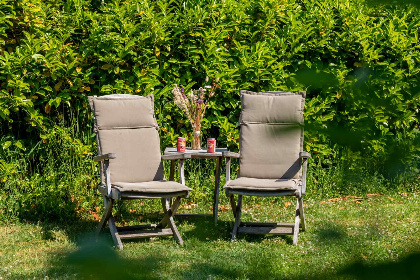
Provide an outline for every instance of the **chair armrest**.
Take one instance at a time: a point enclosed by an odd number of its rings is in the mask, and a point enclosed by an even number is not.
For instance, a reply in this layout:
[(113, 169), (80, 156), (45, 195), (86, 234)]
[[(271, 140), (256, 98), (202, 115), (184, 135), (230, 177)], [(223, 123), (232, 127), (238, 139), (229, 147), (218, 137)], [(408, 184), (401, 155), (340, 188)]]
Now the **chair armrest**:
[(233, 152), (229, 151), (223, 151), (222, 154), (223, 157), (226, 158), (226, 184), (231, 180), (230, 175), (231, 169), (230, 171), (231, 162), (231, 158), (240, 158), (240, 154), (238, 153)]
[(97, 162), (100, 161), (112, 159), (118, 158), (117, 157), (116, 153), (109, 153), (107, 154), (99, 155), (94, 157), (93, 160)]
[(232, 158), (240, 158), (240, 154), (238, 153), (233, 152), (229, 151), (223, 151), (222, 154), (223, 157)]
[(175, 152), (173, 153), (169, 153), (171, 154), (161, 155), (161, 160), (171, 160), (170, 175), (169, 180), (173, 182), (174, 177), (175, 167), (175, 160), (179, 160), (179, 170), (180, 184), (185, 185), (184, 165), (184, 159), (188, 159), (191, 158), (191, 154)]
[(311, 157), (311, 154), (307, 152), (303, 152), (303, 151), (299, 153), (299, 158), (301, 159), (302, 169), (302, 180), (301, 195), (305, 195), (306, 191), (306, 178), (308, 159), (309, 158)]
[(191, 154), (184, 153), (180, 153), (176, 152), (178, 153), (174, 153), (163, 155), (161, 157), (162, 160), (174, 160), (183, 159), (187, 159), (191, 158)]
[(311, 154), (307, 152), (300, 152), (299, 155), (300, 158), (305, 158), (303, 159), (311, 158)]

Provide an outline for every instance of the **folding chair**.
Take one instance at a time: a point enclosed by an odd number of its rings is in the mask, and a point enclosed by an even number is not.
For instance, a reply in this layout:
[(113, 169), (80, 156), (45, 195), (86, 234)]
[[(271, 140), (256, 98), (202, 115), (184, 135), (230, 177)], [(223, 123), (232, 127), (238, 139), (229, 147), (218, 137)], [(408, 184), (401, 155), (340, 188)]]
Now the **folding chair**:
[[(123, 246), (121, 239), (126, 239), (140, 237), (165, 236), (173, 235), (176, 241), (182, 245), (183, 241), (172, 218), (180, 204), (181, 198), (188, 197), (190, 189), (184, 185), (184, 159), (189, 158), (187, 154), (174, 154), (161, 156), (160, 143), (157, 124), (154, 113), (154, 102), (153, 94), (145, 97), (132, 95), (117, 94), (98, 97), (89, 97), (89, 101), (94, 117), (94, 129), (97, 137), (98, 156), (94, 157), (95, 161), (100, 162), (100, 170), (101, 182), (98, 188), (104, 199), (105, 211), (95, 233), (99, 234), (108, 221), (110, 231), (116, 246), (122, 250)], [(112, 212), (114, 203), (120, 200), (143, 199), (152, 199), (161, 198), (164, 216), (160, 223), (147, 225), (116, 227)], [(165, 181), (162, 160), (171, 160), (171, 171), (169, 181)], [(175, 161), (179, 159), (179, 170), (182, 183), (173, 182)]]
[[(239, 140), (240, 154), (231, 152), (225, 152), (226, 164), (226, 183), (224, 187), (230, 200), (235, 220), (232, 236), (232, 242), (238, 233), (257, 234), (288, 234), (293, 235), (293, 244), (297, 245), (299, 229), (305, 230), (306, 226), (302, 198), (306, 190), (306, 178), (307, 160), (311, 155), (303, 150), (303, 113), (305, 97), (305, 92), (292, 93), (284, 92), (276, 92), (256, 93), (248, 91), (241, 91), (241, 97), (242, 107), (240, 119), (240, 136)], [(242, 196), (252, 196), (295, 196), (297, 200), (294, 223), (241, 223)], [(230, 181), (230, 170), (231, 158), (239, 158), (239, 171), (238, 178)], [(238, 196), (236, 203), (234, 195)]]

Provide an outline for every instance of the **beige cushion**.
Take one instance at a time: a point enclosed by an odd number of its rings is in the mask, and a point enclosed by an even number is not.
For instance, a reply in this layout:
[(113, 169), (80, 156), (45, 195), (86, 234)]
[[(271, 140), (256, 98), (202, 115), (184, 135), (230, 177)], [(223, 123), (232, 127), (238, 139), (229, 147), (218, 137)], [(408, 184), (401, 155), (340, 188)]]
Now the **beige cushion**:
[(241, 126), (239, 144), (240, 148), (240, 166), (239, 177), (274, 179), (301, 179), (301, 168), (299, 154), (303, 149), (303, 113), (305, 92), (292, 93), (284, 92), (276, 92), (258, 93), (246, 91), (241, 91), (242, 107), (240, 124)]
[(303, 92), (294, 93), (282, 92), (274, 92), (258, 93), (247, 91), (241, 91), (241, 116), (240, 123), (296, 123), (303, 124), (303, 119), (304, 99), (305, 93)]
[(163, 166), (161, 162), (160, 140), (157, 129), (157, 123), (154, 114), (153, 96), (151, 95), (145, 97), (133, 95), (116, 94), (98, 97), (89, 97), (90, 104), (95, 116), (98, 139), (98, 149), (100, 154), (115, 153), (118, 158), (110, 160), (111, 182), (138, 182), (158, 180), (164, 180)]
[(300, 185), (300, 180), (292, 179), (289, 180), (285, 179), (259, 179), (253, 178), (241, 177), (234, 180), (229, 181), (224, 188), (235, 190), (261, 191), (275, 191), (292, 190), (296, 190), (299, 183)]
[(163, 167), (161, 162), (160, 143), (158, 132), (153, 126), (149, 128), (131, 129), (99, 130), (98, 133), (101, 154), (112, 153), (116, 153), (118, 158), (110, 160), (111, 182), (141, 182), (157, 180), (163, 180), (164, 176)]
[(294, 125), (272, 124), (241, 124), (239, 146), (240, 144), (240, 164), (239, 177), (244, 177), (274, 179), (281, 178), (285, 179), (300, 178), (301, 174), (300, 169), (299, 152), (301, 151), (302, 133), (302, 129), (298, 126)]
[(191, 190), (191, 189), (177, 182), (161, 180), (162, 181), (152, 181), (136, 183), (118, 182), (113, 183), (112, 186), (117, 189), (121, 192), (127, 192), (150, 193), (165, 193), (176, 192), (187, 191)]
[(151, 95), (143, 97), (144, 96), (126, 95), (106, 95), (108, 96), (94, 97), (90, 97), (90, 102), (94, 112), (97, 121), (96, 125), (99, 130), (106, 129), (130, 128), (149, 127), (153, 126), (157, 128), (157, 123), (154, 116), (153, 96)]

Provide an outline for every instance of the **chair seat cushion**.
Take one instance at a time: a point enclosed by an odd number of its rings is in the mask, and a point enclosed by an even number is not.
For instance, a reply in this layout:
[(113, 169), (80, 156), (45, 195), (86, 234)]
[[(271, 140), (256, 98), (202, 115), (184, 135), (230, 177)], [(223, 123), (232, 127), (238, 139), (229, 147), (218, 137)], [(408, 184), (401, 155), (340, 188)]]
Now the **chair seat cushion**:
[(177, 182), (161, 180), (162, 181), (156, 181), (140, 182), (134, 183), (122, 182), (118, 182), (112, 183), (112, 187), (122, 192), (126, 192), (149, 193), (157, 193), (161, 194), (166, 193), (170, 193), (186, 191), (187, 192), (191, 190), (190, 188)]
[(230, 181), (223, 187), (226, 189), (238, 190), (257, 191), (281, 191), (296, 190), (301, 182), (301, 180), (295, 179), (264, 179), (244, 177), (240, 177)]

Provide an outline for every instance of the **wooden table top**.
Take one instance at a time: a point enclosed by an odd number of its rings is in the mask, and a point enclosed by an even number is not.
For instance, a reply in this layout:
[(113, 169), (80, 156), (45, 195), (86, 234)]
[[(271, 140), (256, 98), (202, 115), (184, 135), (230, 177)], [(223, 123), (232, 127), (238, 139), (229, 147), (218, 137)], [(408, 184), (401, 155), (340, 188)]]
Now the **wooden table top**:
[[(216, 148), (216, 149), (215, 153), (207, 153), (207, 151), (206, 149), (196, 150), (191, 150), (191, 148), (187, 148), (185, 152), (186, 153), (191, 154), (191, 157), (194, 158), (213, 158), (222, 157), (222, 152), (227, 151), (229, 150), (226, 148)], [(177, 153), (177, 148), (173, 147), (167, 147), (164, 152), (165, 155), (173, 153)]]

